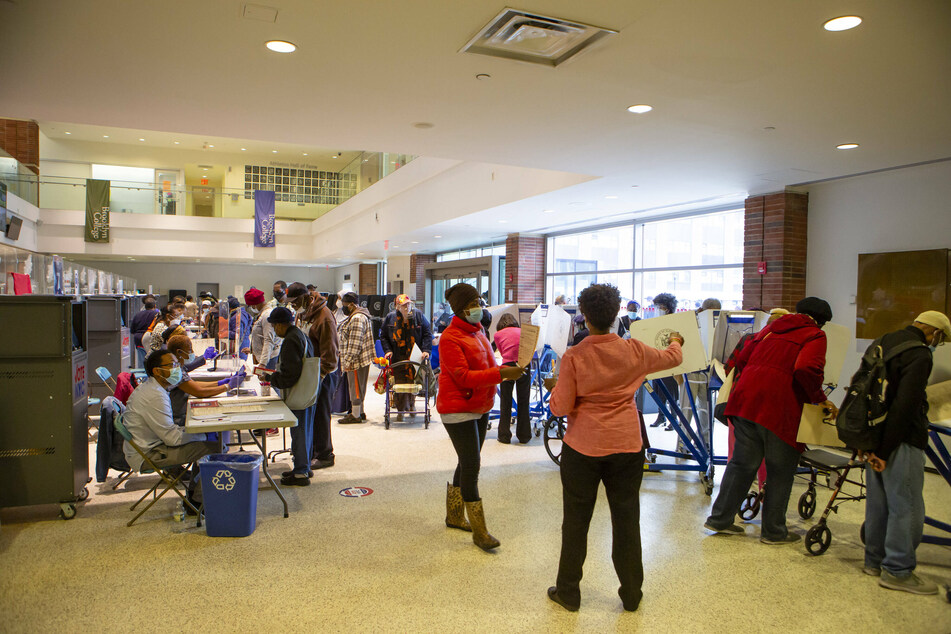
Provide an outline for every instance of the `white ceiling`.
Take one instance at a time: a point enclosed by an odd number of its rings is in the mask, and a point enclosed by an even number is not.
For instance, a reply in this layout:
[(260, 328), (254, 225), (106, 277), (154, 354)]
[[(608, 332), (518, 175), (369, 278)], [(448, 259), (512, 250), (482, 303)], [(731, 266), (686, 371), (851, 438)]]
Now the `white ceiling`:
[[(951, 2), (944, 0), (801, 0), (786, 2), (659, 0), (527, 0), (516, 8), (616, 29), (620, 33), (556, 69), (457, 52), (503, 5), (485, 1), (314, 2), (310, 0), (280, 0), (275, 24), (242, 18), (243, 2), (149, 2), (20, 0), (0, 3), (0, 39), (4, 44), (0, 116), (287, 144), (297, 147), (384, 150), (597, 175), (603, 178), (523, 203), (525, 207), (557, 208), (554, 214), (520, 214), (503, 229), (528, 231), (698, 201), (696, 205), (741, 199), (748, 192), (780, 191), (784, 186), (951, 156)], [(821, 29), (825, 19), (854, 13), (865, 19), (858, 29), (834, 34)], [(394, 238), (421, 250), (441, 247), (429, 231)], [(299, 52), (283, 56), (264, 49), (267, 39), (286, 39), (297, 43)], [(512, 214), (502, 207), (470, 218), (469, 224), (488, 225)], [(633, 116), (625, 108), (638, 102), (655, 106), (652, 113)], [(843, 142), (861, 143), (856, 151), (835, 150)], [(432, 122), (432, 129), (417, 129), (415, 122)]]

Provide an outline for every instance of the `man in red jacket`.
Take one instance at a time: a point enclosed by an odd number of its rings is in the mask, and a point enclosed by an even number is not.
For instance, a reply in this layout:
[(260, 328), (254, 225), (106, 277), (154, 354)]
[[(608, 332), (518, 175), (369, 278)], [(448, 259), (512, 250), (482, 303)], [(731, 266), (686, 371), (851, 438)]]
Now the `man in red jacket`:
[(767, 475), (760, 542), (767, 544), (784, 544), (797, 542), (801, 537), (787, 531), (785, 515), (799, 457), (804, 447), (796, 441), (804, 403), (822, 404), (835, 416), (836, 408), (822, 390), (826, 350), (826, 335), (820, 328), (832, 318), (831, 306), (823, 300), (809, 296), (796, 304), (796, 314), (783, 316), (765, 328), (737, 354), (736, 369), (741, 374), (730, 395), (725, 413), (733, 422), (735, 437), (734, 453), (725, 470), (718, 496), (703, 527), (716, 533), (743, 534), (744, 529), (734, 524), (735, 516), (747, 494), (761, 462), (765, 458)]

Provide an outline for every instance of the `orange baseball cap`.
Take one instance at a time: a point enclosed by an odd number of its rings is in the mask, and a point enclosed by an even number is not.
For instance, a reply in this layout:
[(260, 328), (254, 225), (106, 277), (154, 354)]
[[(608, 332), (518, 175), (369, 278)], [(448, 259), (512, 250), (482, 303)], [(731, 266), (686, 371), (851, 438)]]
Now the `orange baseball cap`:
[(396, 299), (395, 304), (396, 306), (400, 306), (412, 302), (408, 295), (404, 294), (400, 294)]

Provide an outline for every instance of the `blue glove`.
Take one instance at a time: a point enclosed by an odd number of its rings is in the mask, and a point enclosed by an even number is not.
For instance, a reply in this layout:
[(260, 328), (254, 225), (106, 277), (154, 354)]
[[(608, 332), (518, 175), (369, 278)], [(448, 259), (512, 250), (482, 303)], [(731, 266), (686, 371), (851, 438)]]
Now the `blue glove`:
[(225, 378), (227, 379), (222, 379), (217, 382), (218, 387), (219, 386), (228, 385), (230, 386), (230, 384), (231, 378)]
[(235, 389), (239, 388), (241, 384), (247, 375), (243, 367), (229, 379), (228, 382), (229, 389)]
[(214, 346), (210, 346), (203, 352), (203, 357), (207, 360), (213, 360), (218, 356), (218, 352)]

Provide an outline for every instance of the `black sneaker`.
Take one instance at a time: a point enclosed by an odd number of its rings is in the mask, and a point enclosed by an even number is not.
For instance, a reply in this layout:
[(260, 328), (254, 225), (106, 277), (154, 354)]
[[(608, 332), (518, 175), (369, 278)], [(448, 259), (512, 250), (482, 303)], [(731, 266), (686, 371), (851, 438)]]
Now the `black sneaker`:
[(288, 476), (282, 476), (281, 480), (281, 484), (285, 486), (310, 486), (310, 481), (309, 477), (302, 475), (297, 475), (292, 473)]
[(335, 462), (334, 458), (324, 460), (322, 459), (316, 459), (311, 462), (311, 469), (314, 470), (328, 468), (334, 466)]
[(784, 538), (776, 539), (767, 538), (761, 536), (761, 543), (769, 545), (781, 545), (797, 543), (801, 540), (801, 536), (792, 532), (788, 532)]
[(741, 527), (735, 524), (729, 526), (724, 528), (716, 528), (708, 522), (703, 524), (704, 528), (717, 534), (738, 535), (745, 534), (745, 530)]
[(574, 606), (570, 605), (563, 601), (557, 593), (557, 589), (555, 585), (548, 588), (547, 593), (549, 599), (554, 602), (561, 606), (565, 609), (569, 611), (574, 612), (578, 611), (580, 606)]
[(499, 437), (497, 439), (499, 443), (506, 444), (511, 444), (511, 438)]
[(650, 427), (654, 428), (662, 426), (665, 422), (665, 418), (659, 418), (649, 425), (651, 426)]
[(338, 420), (338, 424), (357, 424), (365, 422), (365, 420), (355, 417), (351, 415), (348, 415)]
[[(282, 478), (291, 477), (295, 475), (295, 473), (293, 470), (290, 470), (282, 472), (281, 476)], [(312, 478), (313, 476), (313, 472), (312, 470), (308, 470), (307, 474), (307, 478)]]

